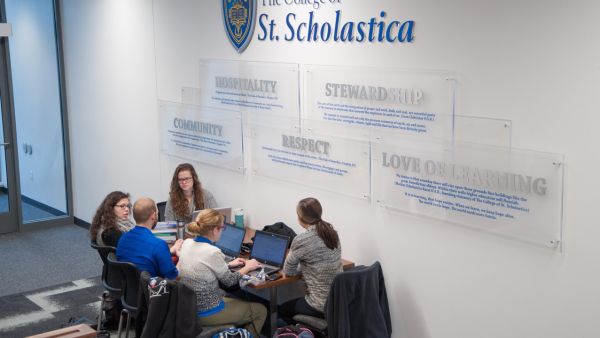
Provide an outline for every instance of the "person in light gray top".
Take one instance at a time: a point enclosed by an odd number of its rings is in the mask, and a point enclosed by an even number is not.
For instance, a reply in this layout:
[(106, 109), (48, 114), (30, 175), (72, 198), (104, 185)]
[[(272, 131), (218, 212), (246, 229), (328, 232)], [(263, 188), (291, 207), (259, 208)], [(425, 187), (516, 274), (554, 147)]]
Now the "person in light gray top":
[[(179, 254), (178, 270), (181, 282), (195, 291), (197, 307), (197, 321), (198, 327), (219, 325), (223, 324), (242, 325), (258, 337), (267, 315), (267, 310), (262, 304), (249, 302), (225, 296), (225, 292), (219, 287), (219, 282), (226, 286), (231, 286), (239, 282), (241, 276), (259, 267), (259, 262), (254, 259), (248, 260), (238, 258), (226, 264), (224, 254), (213, 243), (218, 241), (224, 228), (223, 215), (212, 209), (204, 209), (193, 222), (188, 225), (188, 232), (196, 236), (194, 239), (185, 239)], [(238, 272), (231, 272), (230, 267), (244, 265)]]
[(171, 182), (169, 196), (165, 208), (165, 221), (171, 221), (182, 220), (186, 223), (192, 221), (192, 214), (194, 210), (199, 210), (207, 208), (216, 208), (217, 204), (213, 194), (202, 188), (201, 183), (193, 166), (188, 163), (183, 163), (176, 168)]
[(316, 198), (305, 198), (298, 203), (297, 212), (299, 224), (307, 230), (295, 237), (292, 243), (284, 265), (283, 271), (285, 275), (296, 275), (301, 273), (307, 287), (305, 297), (292, 300), (282, 304), (280, 311), (281, 317), (289, 324), (293, 323), (292, 317), (297, 314), (304, 314), (323, 318), (324, 307), (332, 283), (335, 276), (342, 271), (341, 248), (338, 234), (331, 224), (322, 220), (322, 206)]

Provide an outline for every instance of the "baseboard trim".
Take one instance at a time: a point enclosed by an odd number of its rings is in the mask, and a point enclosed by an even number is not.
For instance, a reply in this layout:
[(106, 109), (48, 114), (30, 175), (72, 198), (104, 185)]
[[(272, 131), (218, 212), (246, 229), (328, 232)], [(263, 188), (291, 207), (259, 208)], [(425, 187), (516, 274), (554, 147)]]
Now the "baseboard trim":
[(55, 216), (62, 216), (66, 215), (65, 212), (59, 210), (49, 206), (45, 204), (28, 197), (24, 195), (21, 195), (22, 202), (24, 202), (33, 206), (37, 208), (45, 211)]
[(87, 230), (89, 230), (91, 223), (88, 222), (76, 217), (74, 217), (74, 224), (78, 226)]

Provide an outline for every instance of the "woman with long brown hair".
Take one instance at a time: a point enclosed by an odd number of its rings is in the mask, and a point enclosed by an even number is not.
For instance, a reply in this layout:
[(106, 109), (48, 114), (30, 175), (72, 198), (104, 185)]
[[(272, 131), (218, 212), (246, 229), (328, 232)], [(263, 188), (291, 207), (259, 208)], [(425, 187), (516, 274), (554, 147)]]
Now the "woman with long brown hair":
[(116, 247), (120, 236), (131, 229), (135, 226), (129, 218), (131, 207), (129, 194), (119, 191), (113, 191), (106, 196), (97, 210), (90, 226), (90, 239), (99, 245)]
[(183, 163), (176, 168), (171, 181), (169, 196), (165, 208), (165, 221), (170, 221), (181, 220), (187, 223), (191, 221), (193, 211), (208, 208), (214, 208), (218, 206), (212, 194), (208, 191), (202, 188), (202, 185), (194, 168), (190, 163)]
[(296, 275), (301, 273), (306, 285), (306, 293), (305, 297), (295, 299), (282, 304), (280, 311), (281, 316), (288, 324), (292, 324), (292, 317), (297, 314), (304, 314), (323, 318), (324, 307), (332, 282), (337, 273), (342, 272), (341, 247), (338, 234), (331, 224), (322, 219), (322, 206), (316, 198), (306, 198), (299, 201), (296, 209), (299, 223), (306, 231), (296, 236), (293, 241), (285, 262), (283, 270), (285, 275)]

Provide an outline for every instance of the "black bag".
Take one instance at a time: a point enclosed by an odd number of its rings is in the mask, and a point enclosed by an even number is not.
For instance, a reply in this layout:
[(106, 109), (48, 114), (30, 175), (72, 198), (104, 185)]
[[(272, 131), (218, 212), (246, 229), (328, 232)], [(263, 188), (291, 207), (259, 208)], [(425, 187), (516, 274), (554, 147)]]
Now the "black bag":
[(117, 298), (111, 295), (107, 295), (103, 306), (103, 310), (105, 313), (105, 317), (102, 323), (102, 329), (117, 329), (121, 313), (121, 311), (123, 308), (121, 301)]
[(297, 235), (293, 229), (292, 229), (284, 223), (282, 222), (278, 222), (271, 225), (264, 226), (262, 230), (266, 232), (272, 233), (289, 237), (288, 248), (289, 249), (293, 240), (296, 236)]

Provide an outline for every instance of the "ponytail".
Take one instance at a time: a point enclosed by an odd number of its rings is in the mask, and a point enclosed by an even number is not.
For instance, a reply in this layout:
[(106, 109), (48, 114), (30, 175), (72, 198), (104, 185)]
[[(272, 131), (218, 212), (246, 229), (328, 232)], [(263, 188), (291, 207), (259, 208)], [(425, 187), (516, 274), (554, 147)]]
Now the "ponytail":
[(331, 250), (337, 249), (339, 246), (339, 237), (337, 232), (330, 223), (326, 222), (321, 218), (322, 214), (322, 207), (319, 201), (315, 198), (309, 197), (310, 198), (305, 198), (298, 202), (297, 208), (296, 208), (299, 219), (305, 224), (311, 225), (315, 225), (317, 234), (323, 241), (326, 246)]
[(339, 237), (337, 232), (331, 224), (321, 219), (316, 222), (316, 228), (317, 234), (323, 241), (326, 246), (331, 250), (337, 249), (339, 246)]

